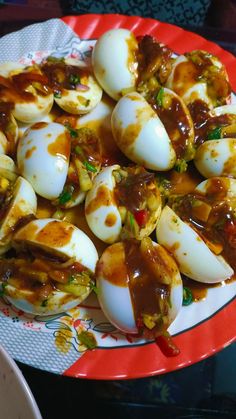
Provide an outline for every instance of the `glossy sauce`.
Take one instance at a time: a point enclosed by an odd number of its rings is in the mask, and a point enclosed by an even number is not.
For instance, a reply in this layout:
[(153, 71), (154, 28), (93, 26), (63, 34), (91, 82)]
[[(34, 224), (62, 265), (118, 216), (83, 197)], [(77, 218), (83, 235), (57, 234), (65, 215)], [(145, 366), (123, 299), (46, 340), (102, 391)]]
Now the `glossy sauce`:
[[(139, 330), (144, 327), (143, 332), (144, 336), (149, 337), (155, 337), (163, 333), (163, 326), (161, 320), (159, 325), (157, 324), (150, 330), (142, 325), (143, 321), (143, 315), (147, 314), (151, 316), (159, 315), (167, 317), (168, 313), (170, 294), (170, 290), (169, 286), (158, 282), (148, 264), (144, 259), (140, 250), (140, 242), (136, 241), (124, 241), (125, 255), (125, 260), (129, 279), (128, 284), (131, 296), (136, 323)], [(160, 301), (164, 304), (161, 308)]]

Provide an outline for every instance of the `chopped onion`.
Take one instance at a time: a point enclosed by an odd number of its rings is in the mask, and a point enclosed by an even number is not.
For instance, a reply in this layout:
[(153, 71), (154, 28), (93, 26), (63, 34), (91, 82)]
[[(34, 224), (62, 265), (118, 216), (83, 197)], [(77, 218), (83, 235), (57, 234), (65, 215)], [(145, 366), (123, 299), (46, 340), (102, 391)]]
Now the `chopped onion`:
[(76, 90), (79, 91), (88, 91), (90, 89), (89, 86), (82, 84), (78, 83), (77, 85), (76, 83)]

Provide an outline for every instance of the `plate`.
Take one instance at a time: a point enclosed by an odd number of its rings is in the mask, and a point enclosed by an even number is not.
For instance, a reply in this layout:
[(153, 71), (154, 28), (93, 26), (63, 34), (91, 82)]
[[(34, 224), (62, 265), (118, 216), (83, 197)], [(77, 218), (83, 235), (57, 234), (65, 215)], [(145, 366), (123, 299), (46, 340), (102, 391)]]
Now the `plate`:
[[(1, 335), (0, 339), (12, 357), (21, 362), (40, 369), (63, 375), (96, 379), (112, 379), (135, 378), (165, 373), (190, 365), (212, 355), (234, 341), (236, 336), (236, 324), (233, 320), (236, 312), (236, 282), (227, 285), (210, 289), (205, 300), (183, 308), (170, 330), (181, 352), (176, 358), (166, 358), (154, 343), (141, 341), (117, 331), (105, 318), (94, 295), (89, 297), (84, 304), (66, 313), (46, 317), (32, 316), (18, 310), (2, 299), (0, 303), (0, 319)], [(90, 59), (92, 47), (99, 36), (108, 29), (122, 27), (132, 30), (136, 35), (151, 34), (178, 53), (182, 53), (195, 49), (202, 49), (217, 55), (226, 66), (232, 86), (236, 89), (235, 57), (215, 44), (199, 36), (172, 25), (149, 19), (134, 16), (112, 15), (84, 15), (80, 16), (68, 16), (61, 19), (54, 19), (27, 27), (15, 33), (3, 37), (0, 41), (0, 61), (19, 60), (26, 64), (39, 61), (45, 56), (52, 52), (58, 55), (69, 55), (85, 60)], [(82, 329), (94, 332), (99, 346), (91, 351), (87, 350), (78, 342), (77, 335)], [(34, 45), (34, 51), (28, 51), (29, 45)], [(107, 110), (105, 104), (103, 110), (105, 119)]]
[[(16, 419), (22, 418), (27, 419), (42, 419), (42, 418), (35, 400), (27, 383), (23, 375), (15, 362), (2, 346), (0, 346), (0, 392), (1, 418)], [(13, 399), (15, 403), (12, 403)]]

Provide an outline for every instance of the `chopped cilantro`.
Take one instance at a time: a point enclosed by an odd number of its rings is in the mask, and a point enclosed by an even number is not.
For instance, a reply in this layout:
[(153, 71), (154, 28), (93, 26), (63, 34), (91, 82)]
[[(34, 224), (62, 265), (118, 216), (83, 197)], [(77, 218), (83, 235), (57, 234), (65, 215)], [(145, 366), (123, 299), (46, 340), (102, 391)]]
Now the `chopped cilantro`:
[(161, 87), (156, 97), (156, 102), (159, 107), (162, 107), (163, 105), (164, 89), (165, 88)]
[(131, 212), (129, 215), (129, 220), (132, 233), (133, 231), (134, 233), (134, 216)]
[(213, 140), (220, 139), (221, 137), (221, 127), (216, 127), (216, 128), (209, 132), (207, 136), (207, 140)]
[(72, 197), (73, 189), (71, 188), (65, 188), (59, 196), (59, 204), (61, 205), (65, 204), (72, 199)]
[(74, 85), (78, 84), (79, 82), (80, 84), (80, 77), (77, 75), (71, 74), (69, 77), (69, 82)]
[(95, 173), (97, 172), (97, 169), (91, 164), (87, 161), (86, 162), (85, 160), (84, 165), (88, 171)]
[(98, 295), (99, 294), (99, 290), (97, 286), (92, 282), (90, 282), (89, 287), (90, 285), (90, 289), (96, 293)]
[(188, 166), (186, 161), (182, 159), (177, 159), (176, 163), (174, 167), (174, 170), (178, 172), (178, 173), (182, 173), (186, 171)]
[(48, 299), (46, 299), (42, 301), (41, 306), (42, 307), (46, 307), (48, 303)]
[(61, 98), (61, 92), (57, 91), (55, 92), (54, 93), (54, 97), (57, 98)]
[(7, 286), (7, 283), (2, 283), (1, 286), (0, 293), (0, 297), (4, 296), (5, 294), (5, 290)]
[(76, 138), (78, 137), (78, 133), (77, 130), (72, 128), (70, 124), (66, 123), (68, 124), (65, 124), (65, 126), (68, 130), (70, 135), (72, 138)]
[(193, 301), (193, 296), (191, 290), (187, 287), (183, 287), (183, 303), (182, 301), (183, 306), (187, 306), (191, 304)]

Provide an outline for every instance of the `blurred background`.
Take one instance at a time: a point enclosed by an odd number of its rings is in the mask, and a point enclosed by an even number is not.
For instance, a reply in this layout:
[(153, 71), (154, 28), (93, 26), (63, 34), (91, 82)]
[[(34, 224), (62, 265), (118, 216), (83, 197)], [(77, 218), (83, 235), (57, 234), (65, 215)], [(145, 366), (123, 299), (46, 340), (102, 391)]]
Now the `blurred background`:
[[(59, 376), (35, 369), (19, 363), (18, 364), (32, 390), (44, 419), (65, 418), (90, 418), (95, 414), (104, 418), (142, 418), (146, 416), (150, 418), (179, 419), (186, 418), (199, 419), (236, 418), (236, 342), (214, 356), (182, 370), (156, 377), (144, 378), (133, 380), (122, 380), (105, 381), (85, 380)], [(198, 33), (222, 46), (236, 55), (236, 0), (188, 0), (182, 1), (134, 0), (112, 1), (81, 0), (67, 1), (45, 0), (0, 0), (0, 36), (32, 23), (60, 16), (90, 13), (118, 13), (156, 18), (166, 22), (173, 23)]]

